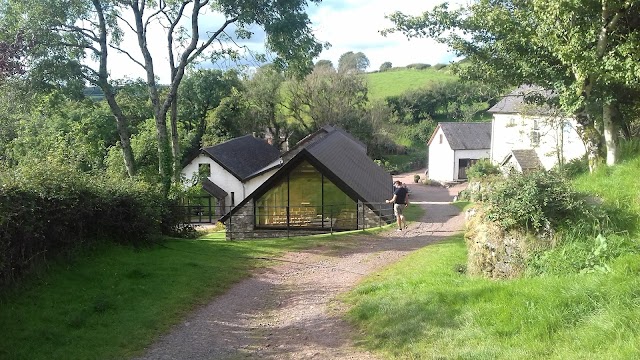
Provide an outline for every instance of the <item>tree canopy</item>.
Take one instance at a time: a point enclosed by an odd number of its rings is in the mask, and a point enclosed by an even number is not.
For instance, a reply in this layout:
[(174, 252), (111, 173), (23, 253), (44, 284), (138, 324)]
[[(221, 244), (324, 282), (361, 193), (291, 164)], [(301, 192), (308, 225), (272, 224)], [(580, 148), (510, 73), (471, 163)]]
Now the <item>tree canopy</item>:
[(453, 10), (446, 2), (419, 16), (410, 16), (400, 13), (390, 15), (395, 27), (386, 31), (401, 31), (409, 37), (430, 37), (447, 45), (458, 54), (469, 59), (465, 66), (457, 68), (463, 78), (506, 85), (535, 84), (559, 93), (560, 106), (579, 120), (584, 127), (583, 137), (595, 155), (597, 146), (603, 138), (607, 151), (607, 164), (616, 162), (616, 136), (625, 119), (615, 116), (620, 105), (617, 94), (627, 88), (637, 88), (640, 77), (640, 4), (633, 1), (608, 0), (596, 1), (561, 0), (556, 1), (481, 0)]

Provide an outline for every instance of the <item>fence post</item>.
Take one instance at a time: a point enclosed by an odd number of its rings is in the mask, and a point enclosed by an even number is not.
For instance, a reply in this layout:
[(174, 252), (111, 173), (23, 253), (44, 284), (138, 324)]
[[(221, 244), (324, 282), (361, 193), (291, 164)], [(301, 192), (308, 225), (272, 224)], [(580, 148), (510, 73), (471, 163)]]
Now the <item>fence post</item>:
[(233, 228), (232, 224), (233, 222), (232, 215), (230, 212), (229, 217), (229, 230), (228, 228), (229, 234), (229, 240), (232, 241), (233, 239)]
[(334, 206), (330, 205), (330, 233), (332, 236), (333, 232), (333, 223), (334, 225), (333, 216), (333, 207)]

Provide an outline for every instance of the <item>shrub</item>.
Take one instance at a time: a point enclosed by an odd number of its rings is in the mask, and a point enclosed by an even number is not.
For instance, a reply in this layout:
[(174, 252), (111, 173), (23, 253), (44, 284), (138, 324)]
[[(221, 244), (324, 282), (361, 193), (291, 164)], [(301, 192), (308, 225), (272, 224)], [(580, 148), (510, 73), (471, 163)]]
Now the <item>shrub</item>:
[(447, 65), (445, 64), (440, 63), (433, 65), (433, 68), (436, 70), (440, 70), (446, 67)]
[(466, 173), (469, 179), (479, 179), (491, 175), (496, 175), (500, 174), (499, 168), (495, 165), (493, 165), (489, 159), (480, 159), (474, 164), (468, 168), (467, 167)]
[(420, 176), (419, 174), (414, 174), (414, 183), (418, 183), (419, 182), (421, 177)]
[(411, 69), (422, 70), (431, 67), (431, 65), (430, 64), (420, 63), (414, 63), (406, 66), (406, 68)]
[(594, 218), (595, 214), (591, 211), (592, 207), (570, 187), (567, 179), (554, 172), (537, 171), (525, 174), (513, 174), (503, 181), (496, 184), (492, 192), (488, 194), (487, 205), (487, 218), (498, 223), (504, 230), (515, 229), (531, 230), (538, 233), (567, 225), (574, 219)]
[(562, 170), (566, 176), (570, 178), (574, 178), (589, 171), (588, 159), (585, 157), (574, 159), (568, 162), (563, 166)]

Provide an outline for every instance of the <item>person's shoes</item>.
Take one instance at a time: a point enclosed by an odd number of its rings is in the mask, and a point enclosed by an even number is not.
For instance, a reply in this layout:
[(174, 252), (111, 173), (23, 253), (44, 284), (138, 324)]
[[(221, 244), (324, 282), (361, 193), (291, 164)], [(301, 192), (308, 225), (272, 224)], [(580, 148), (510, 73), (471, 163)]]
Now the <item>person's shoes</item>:
[(400, 232), (402, 231), (402, 228), (398, 228), (397, 231)]

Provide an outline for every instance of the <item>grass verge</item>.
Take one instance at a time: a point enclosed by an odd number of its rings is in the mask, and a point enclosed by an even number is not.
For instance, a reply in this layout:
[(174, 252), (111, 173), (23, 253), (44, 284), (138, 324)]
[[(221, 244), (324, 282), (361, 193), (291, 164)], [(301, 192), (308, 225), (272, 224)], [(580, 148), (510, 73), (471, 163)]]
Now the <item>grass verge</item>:
[(615, 359), (640, 358), (640, 255), (627, 255), (616, 260), (610, 273), (527, 278), (500, 282), (466, 276), (458, 271), (466, 261), (466, 249), (462, 234), (415, 252), (387, 270), (372, 277), (345, 297), (352, 307), (347, 318), (364, 332), (361, 342), (363, 346), (392, 358), (411, 359), (518, 359), (539, 358), (562, 359)]

